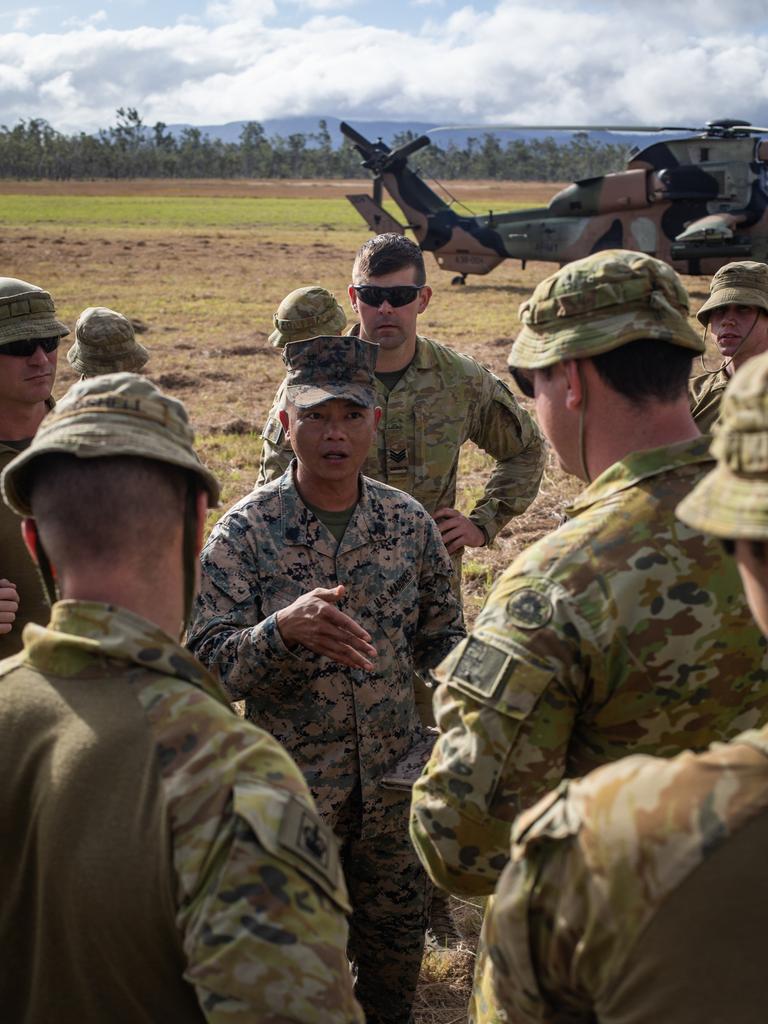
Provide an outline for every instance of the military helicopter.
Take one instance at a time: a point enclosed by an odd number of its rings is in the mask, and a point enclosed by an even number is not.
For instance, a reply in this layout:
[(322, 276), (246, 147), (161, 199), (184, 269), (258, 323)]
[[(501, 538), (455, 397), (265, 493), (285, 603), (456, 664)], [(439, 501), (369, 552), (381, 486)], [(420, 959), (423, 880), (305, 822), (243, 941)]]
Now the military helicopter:
[[(602, 127), (606, 131), (689, 132), (695, 135), (654, 142), (634, 155), (624, 171), (577, 181), (556, 193), (547, 207), (475, 217), (457, 212), (408, 167), (408, 157), (432, 142), (425, 134), (393, 150), (381, 141), (371, 142), (344, 121), (339, 127), (363, 158), (362, 165), (373, 173), (373, 195), (346, 196), (375, 232), (412, 230), (422, 250), (433, 252), (441, 269), (457, 273), (451, 283), (464, 285), (468, 274), (485, 275), (505, 259), (549, 261), (562, 264), (605, 248), (623, 248), (653, 254), (684, 274), (710, 274), (732, 259), (768, 260), (768, 141), (755, 138), (768, 132), (741, 120), (728, 119), (708, 122), (704, 128), (668, 127)], [(388, 192), (408, 220), (404, 226), (382, 208), (383, 188)], [(597, 131), (594, 126), (535, 126), (546, 130)]]

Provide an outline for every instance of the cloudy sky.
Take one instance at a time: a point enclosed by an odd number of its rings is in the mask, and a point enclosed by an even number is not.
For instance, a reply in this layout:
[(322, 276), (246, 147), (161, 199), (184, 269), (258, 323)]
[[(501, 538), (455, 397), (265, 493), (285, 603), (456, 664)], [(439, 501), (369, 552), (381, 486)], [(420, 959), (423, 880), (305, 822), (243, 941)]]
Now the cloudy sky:
[(729, 115), (764, 125), (768, 118), (768, 7), (763, 0), (612, 0), (328, 0), (130, 0), (32, 0), (33, 7), (2, 0), (3, 45), (0, 51), (0, 123), (12, 125), (22, 118), (44, 117), (59, 131), (90, 130), (112, 124), (117, 106), (136, 106), (146, 122), (209, 124), (292, 115), (307, 115), (456, 122), (697, 124)]

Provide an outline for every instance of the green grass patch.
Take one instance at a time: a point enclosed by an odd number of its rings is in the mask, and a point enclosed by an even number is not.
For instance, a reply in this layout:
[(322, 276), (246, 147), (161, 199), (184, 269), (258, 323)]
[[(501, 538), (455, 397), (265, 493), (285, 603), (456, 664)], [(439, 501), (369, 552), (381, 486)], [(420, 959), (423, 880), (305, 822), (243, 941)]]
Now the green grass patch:
[[(272, 226), (291, 231), (308, 227), (321, 227), (327, 230), (358, 228), (362, 222), (357, 212), (345, 198), (324, 199), (302, 198), (214, 197), (67, 196), (51, 195), (0, 195), (0, 223), (9, 226), (54, 225), (63, 226), (108, 226), (186, 228), (231, 228), (261, 226)], [(387, 201), (384, 207), (401, 222), (404, 217), (393, 202)], [(513, 209), (527, 208), (520, 204), (512, 204)]]

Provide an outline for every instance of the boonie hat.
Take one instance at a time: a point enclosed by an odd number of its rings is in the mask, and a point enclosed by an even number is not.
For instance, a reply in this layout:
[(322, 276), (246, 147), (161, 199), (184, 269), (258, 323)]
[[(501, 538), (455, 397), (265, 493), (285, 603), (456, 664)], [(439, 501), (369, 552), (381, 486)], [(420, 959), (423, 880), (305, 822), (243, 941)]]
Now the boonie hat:
[(329, 400), (339, 398), (346, 399), (368, 408), (373, 408), (376, 403), (374, 371), (379, 346), (354, 336), (322, 336), (287, 344), (283, 350), (283, 359), (288, 369), (286, 380), (287, 399), (302, 408), (308, 408)]
[(69, 329), (55, 317), (55, 305), (50, 294), (34, 285), (19, 279), (0, 277), (0, 346), (17, 341), (64, 336), (70, 333)]
[(146, 348), (136, 341), (133, 325), (123, 314), (105, 307), (89, 307), (80, 314), (75, 326), (75, 342), (67, 353), (67, 360), (77, 372), (90, 376), (126, 371), (136, 372), (148, 361), (149, 354)]
[(52, 411), (44, 418), (30, 445), (7, 465), (0, 478), (0, 484), (6, 504), (21, 515), (32, 515), (29, 491), (31, 472), (36, 459), (50, 453), (66, 454), (85, 459), (112, 456), (138, 456), (173, 465), (195, 473), (208, 494), (210, 508), (218, 503), (220, 488), (217, 479), (200, 461), (193, 448), (194, 435), (185, 409), (181, 402), (164, 394), (148, 379), (134, 374), (120, 373), (95, 377), (74, 384)]
[(756, 307), (768, 311), (768, 264), (751, 261), (736, 261), (721, 267), (714, 275), (710, 284), (710, 295), (696, 314), (698, 320), (706, 327), (713, 309), (733, 304)]
[(346, 325), (347, 319), (344, 311), (330, 292), (319, 286), (309, 286), (297, 289), (289, 293), (282, 301), (273, 317), (275, 329), (270, 335), (268, 341), (274, 346), (281, 347), (290, 342), (309, 339), (318, 336), (339, 335)]
[(704, 342), (688, 324), (689, 298), (676, 272), (663, 262), (646, 254), (621, 250), (605, 250), (568, 264), (539, 284), (529, 299), (520, 306), (519, 315), (523, 326), (512, 347), (508, 360), (509, 366), (534, 369), (547, 367), (563, 360), (590, 357), (612, 350), (638, 339), (658, 339), (698, 352), (704, 351)]
[(725, 392), (720, 422), (716, 425), (711, 451), (717, 459), (717, 467), (701, 480), (677, 508), (677, 516), (694, 529), (727, 539), (768, 540), (768, 352), (752, 358), (747, 366), (737, 372)]

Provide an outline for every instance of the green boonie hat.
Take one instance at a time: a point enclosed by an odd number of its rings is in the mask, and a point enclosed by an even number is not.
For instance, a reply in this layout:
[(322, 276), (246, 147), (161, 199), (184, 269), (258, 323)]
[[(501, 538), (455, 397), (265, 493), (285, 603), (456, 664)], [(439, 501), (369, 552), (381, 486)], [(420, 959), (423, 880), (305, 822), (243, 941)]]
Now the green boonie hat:
[(710, 295), (696, 314), (698, 320), (706, 327), (713, 309), (733, 304), (756, 307), (768, 311), (768, 266), (763, 263), (748, 261), (740, 261), (727, 264), (716, 272), (710, 284)]
[(136, 372), (148, 361), (149, 354), (145, 347), (136, 341), (133, 327), (128, 319), (122, 314), (105, 307), (89, 307), (80, 314), (75, 326), (75, 342), (67, 353), (67, 360), (76, 371), (87, 376), (114, 373), (122, 371)]
[(320, 336), (339, 335), (348, 322), (345, 313), (332, 294), (327, 290), (319, 286), (309, 286), (294, 290), (283, 299), (273, 317), (275, 329), (270, 335), (268, 341), (274, 346), (281, 347), (290, 342), (298, 341)]
[(287, 344), (283, 350), (283, 359), (288, 369), (286, 380), (287, 398), (301, 408), (307, 408), (335, 398), (347, 399), (367, 408), (373, 408), (376, 403), (374, 371), (379, 346), (354, 336), (322, 336)]
[(727, 539), (768, 540), (768, 352), (752, 358), (748, 364), (737, 372), (725, 392), (720, 422), (716, 425), (711, 451), (717, 459), (717, 467), (699, 482), (693, 490), (677, 507), (677, 515), (687, 524), (697, 530)]
[(138, 456), (177, 466), (195, 473), (209, 496), (209, 508), (218, 504), (220, 489), (217, 479), (199, 460), (193, 448), (194, 434), (182, 403), (164, 394), (147, 378), (127, 373), (100, 376), (75, 383), (44, 419), (30, 445), (7, 465), (0, 478), (5, 503), (21, 515), (32, 515), (29, 490), (32, 465), (40, 456), (51, 453), (69, 454), (79, 458)]
[(0, 277), (0, 346), (17, 341), (53, 337), (61, 337), (70, 333), (69, 329), (55, 317), (55, 305), (50, 294), (34, 285), (19, 279)]
[(520, 306), (519, 315), (523, 326), (512, 347), (508, 361), (510, 367), (535, 369), (546, 367), (566, 359), (586, 358), (612, 350), (638, 339), (658, 339), (698, 352), (704, 351), (704, 342), (688, 324), (689, 299), (678, 275), (665, 263), (646, 254), (621, 250), (605, 250), (568, 264), (538, 284), (530, 298)]

